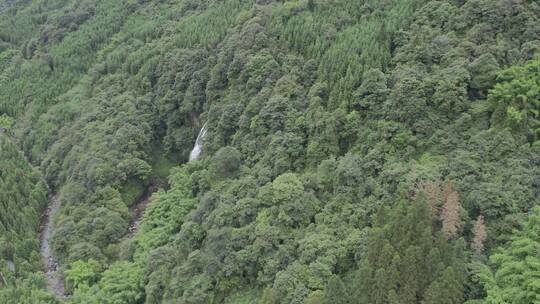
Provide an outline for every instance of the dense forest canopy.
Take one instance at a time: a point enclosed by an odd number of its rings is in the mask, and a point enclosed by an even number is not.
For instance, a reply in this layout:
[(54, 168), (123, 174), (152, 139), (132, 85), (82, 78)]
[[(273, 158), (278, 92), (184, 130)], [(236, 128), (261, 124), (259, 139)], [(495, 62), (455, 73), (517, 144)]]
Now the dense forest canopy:
[[(291, 304), (315, 303), (522, 304), (540, 303), (540, 3), (533, 0), (297, 0), (126, 0), (0, 0), (0, 299), (2, 303), (232, 303)], [(39, 252), (40, 214), (46, 209), (47, 195), (58, 194), (62, 208), (54, 219), (52, 247), (64, 275), (68, 298), (56, 298), (47, 289)], [(202, 155), (194, 161), (187, 160), (203, 125)], [(133, 216), (141, 202), (149, 202), (138, 228), (132, 231)]]
[(40, 214), (45, 209), (47, 202), (47, 187), (38, 171), (32, 168), (14, 143), (4, 134), (0, 134), (0, 303), (34, 303), (52, 301), (53, 297), (44, 291), (45, 278), (41, 270), (41, 260), (39, 254), (39, 242), (37, 233), (40, 223)]

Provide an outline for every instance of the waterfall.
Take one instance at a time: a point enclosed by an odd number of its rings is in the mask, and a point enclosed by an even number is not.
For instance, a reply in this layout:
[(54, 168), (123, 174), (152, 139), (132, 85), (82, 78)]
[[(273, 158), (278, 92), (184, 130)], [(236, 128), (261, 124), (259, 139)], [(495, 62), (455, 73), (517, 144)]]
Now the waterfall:
[(12, 260), (8, 259), (9, 260), (6, 260), (8, 268), (11, 272), (15, 273), (16, 271), (16, 266), (14, 262)]
[(189, 161), (196, 160), (199, 156), (201, 152), (202, 148), (202, 142), (206, 133), (207, 129), (206, 128), (207, 123), (205, 123), (201, 129), (197, 137), (194, 148), (193, 149), (190, 154)]

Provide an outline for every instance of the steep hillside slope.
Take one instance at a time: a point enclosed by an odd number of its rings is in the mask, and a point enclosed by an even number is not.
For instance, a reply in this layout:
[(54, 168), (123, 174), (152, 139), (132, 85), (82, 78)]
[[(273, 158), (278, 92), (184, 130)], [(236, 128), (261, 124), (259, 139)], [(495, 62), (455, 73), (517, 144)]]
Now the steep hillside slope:
[[(487, 258), (495, 252), (512, 255), (517, 242), (535, 224), (522, 225), (540, 203), (540, 63), (540, 5), (535, 1), (464, 0), (326, 1), (218, 0), (124, 1), (100, 0), (18, 2), (2, 13), (0, 31), (0, 114), (11, 126), (27, 157), (40, 168), (49, 186), (59, 193), (61, 208), (52, 237), (53, 249), (66, 273), (66, 287), (73, 303), (403, 303), (488, 303), (507, 283), (488, 279), (506, 265), (500, 258)], [(136, 234), (130, 237), (131, 208), (157, 185), (162, 188), (152, 197)], [(189, 154), (203, 124), (206, 131), (199, 160), (187, 163)], [(505, 301), (526, 304), (536, 287), (534, 279), (527, 291)], [(537, 268), (526, 276), (537, 276)]]
[(38, 233), (40, 227), (40, 216), (47, 203), (47, 187), (39, 173), (31, 167), (18, 149), (5, 134), (0, 134), (0, 303), (54, 303), (53, 297), (45, 291), (45, 276), (41, 273), (42, 269), (40, 258)]

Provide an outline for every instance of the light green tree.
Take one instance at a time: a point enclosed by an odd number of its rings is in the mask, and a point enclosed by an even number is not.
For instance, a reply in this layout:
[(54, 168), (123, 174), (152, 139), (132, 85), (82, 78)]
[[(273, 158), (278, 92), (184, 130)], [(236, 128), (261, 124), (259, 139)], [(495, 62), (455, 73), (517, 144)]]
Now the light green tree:
[(480, 303), (487, 304), (500, 304), (504, 303), (523, 304), (540, 303), (540, 207), (535, 208), (522, 229), (518, 231), (514, 231), (508, 246), (502, 247), (491, 256), (489, 260), (491, 267), (478, 263), (474, 263), (472, 268), (477, 279), (482, 283), (488, 296)]

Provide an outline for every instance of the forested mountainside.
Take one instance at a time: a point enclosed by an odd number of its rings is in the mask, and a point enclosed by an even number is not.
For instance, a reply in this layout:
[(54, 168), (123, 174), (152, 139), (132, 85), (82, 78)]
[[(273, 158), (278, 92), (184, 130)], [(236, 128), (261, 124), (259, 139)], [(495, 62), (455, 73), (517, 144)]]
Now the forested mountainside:
[(0, 134), (0, 283), (0, 303), (45, 303), (52, 301), (53, 297), (40, 288), (46, 282), (42, 270), (39, 252), (38, 232), (40, 224), (40, 215), (45, 209), (47, 202), (47, 187), (40, 174), (29, 165), (20, 151), (4, 134)]
[[(288, 1), (266, 0), (17, 0), (0, 2), (0, 280), (0, 303), (205, 303), (314, 304), (318, 303), (405, 304), (540, 304), (540, 3), (534, 0), (310, 0)], [(47, 196), (59, 199), (60, 209), (46, 224), (54, 223), (51, 239), (52, 252), (60, 267), (68, 297), (54, 297), (39, 252), (40, 215), (46, 212)], [(188, 158), (199, 134), (202, 154), (194, 160)]]

